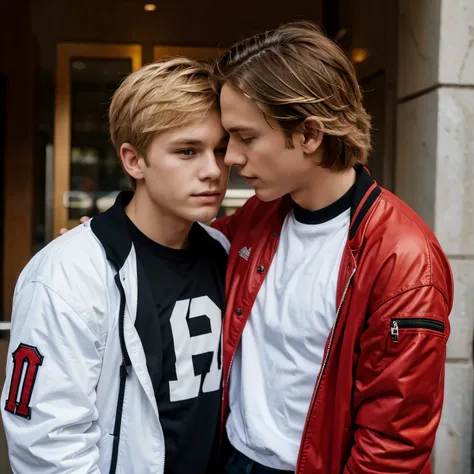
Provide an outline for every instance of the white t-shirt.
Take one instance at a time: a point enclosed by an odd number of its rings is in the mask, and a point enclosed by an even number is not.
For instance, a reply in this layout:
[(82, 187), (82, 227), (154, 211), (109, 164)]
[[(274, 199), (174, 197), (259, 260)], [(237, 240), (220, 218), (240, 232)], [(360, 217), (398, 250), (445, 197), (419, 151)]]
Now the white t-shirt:
[(302, 434), (317, 377), (320, 370), (326, 342), (336, 317), (336, 292), (339, 269), (349, 230), (351, 190), (344, 197), (325, 209), (309, 212), (297, 206), (287, 215), (282, 230), (278, 248), (250, 315), (233, 361), (230, 384), (230, 414), (226, 427), (229, 440), (234, 447), (251, 459), (267, 467), (295, 471)]

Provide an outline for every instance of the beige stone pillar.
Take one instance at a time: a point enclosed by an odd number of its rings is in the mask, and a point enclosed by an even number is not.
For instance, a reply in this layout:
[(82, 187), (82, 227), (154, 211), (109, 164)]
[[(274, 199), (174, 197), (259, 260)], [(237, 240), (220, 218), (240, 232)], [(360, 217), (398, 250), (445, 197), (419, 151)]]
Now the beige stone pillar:
[(451, 336), (448, 346), (448, 353), (444, 410), (433, 457), (435, 474), (471, 474), (473, 415), (473, 342), (474, 320), (474, 0), (399, 0), (398, 98), (395, 179), (395, 192), (419, 213), (435, 232), (450, 260), (455, 278), (455, 303), (451, 318)]

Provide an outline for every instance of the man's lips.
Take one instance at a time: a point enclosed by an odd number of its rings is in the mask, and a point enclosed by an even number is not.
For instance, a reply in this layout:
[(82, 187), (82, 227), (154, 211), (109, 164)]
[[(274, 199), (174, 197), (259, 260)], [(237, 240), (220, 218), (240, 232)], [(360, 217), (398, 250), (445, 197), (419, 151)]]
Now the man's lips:
[(222, 193), (222, 191), (207, 191), (197, 194), (196, 194), (191, 195), (197, 197), (206, 196), (220, 196)]
[(207, 191), (198, 194), (194, 194), (193, 193), (192, 198), (194, 198), (195, 202), (206, 205), (214, 205), (218, 204), (221, 200), (223, 195), (223, 192), (217, 191)]
[(257, 178), (256, 176), (246, 175), (240, 172), (239, 171), (239, 176), (246, 180), (247, 182), (251, 182), (256, 180)]

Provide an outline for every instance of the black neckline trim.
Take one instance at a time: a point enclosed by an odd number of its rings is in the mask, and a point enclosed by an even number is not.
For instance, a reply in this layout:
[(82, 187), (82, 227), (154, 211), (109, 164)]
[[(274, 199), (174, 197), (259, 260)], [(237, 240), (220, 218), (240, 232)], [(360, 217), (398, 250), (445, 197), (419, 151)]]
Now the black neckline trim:
[(295, 203), (293, 204), (295, 219), (300, 223), (312, 225), (322, 224), (335, 218), (343, 213), (351, 207), (355, 192), (355, 183), (343, 196), (333, 203), (326, 207), (318, 210), (312, 211), (307, 210)]
[[(377, 201), (382, 192), (382, 190), (373, 179), (368, 171), (364, 166), (359, 165), (355, 167), (356, 175), (355, 191), (351, 205), (351, 224), (349, 232), (349, 241), (354, 239), (361, 224), (372, 207)], [(288, 213), (292, 208), (294, 203), (288, 193), (281, 201), (278, 210), (278, 223), (282, 225)], [(363, 200), (364, 203), (361, 207), (360, 205)]]
[(135, 244), (148, 250), (153, 255), (159, 258), (181, 261), (189, 261), (194, 256), (193, 241), (193, 237), (195, 233), (195, 226), (198, 224), (193, 224), (189, 234), (189, 244), (186, 248), (178, 249), (167, 247), (151, 239), (140, 230), (126, 214), (124, 209), (127, 221), (127, 224), (132, 240)]

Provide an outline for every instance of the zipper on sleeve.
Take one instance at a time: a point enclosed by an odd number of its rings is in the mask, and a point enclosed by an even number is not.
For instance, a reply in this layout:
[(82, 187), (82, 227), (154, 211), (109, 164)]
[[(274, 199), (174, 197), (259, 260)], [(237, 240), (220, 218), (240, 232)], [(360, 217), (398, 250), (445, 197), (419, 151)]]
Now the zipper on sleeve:
[(445, 332), (445, 323), (433, 319), (425, 318), (402, 318), (400, 319), (392, 319), (390, 323), (390, 334), (393, 342), (395, 343), (399, 342), (400, 333), (400, 329), (427, 329), (443, 333)]

